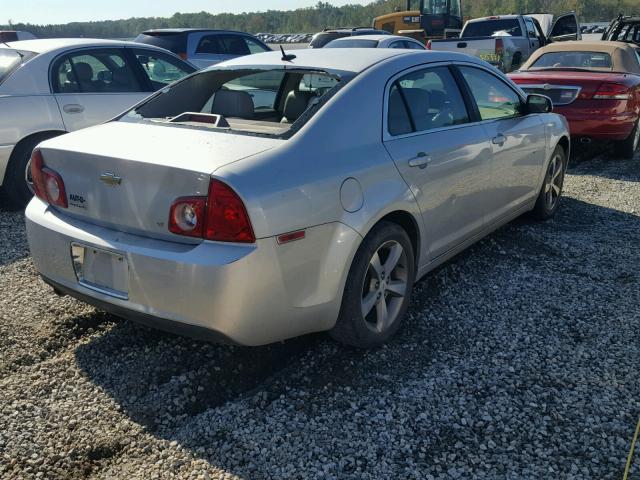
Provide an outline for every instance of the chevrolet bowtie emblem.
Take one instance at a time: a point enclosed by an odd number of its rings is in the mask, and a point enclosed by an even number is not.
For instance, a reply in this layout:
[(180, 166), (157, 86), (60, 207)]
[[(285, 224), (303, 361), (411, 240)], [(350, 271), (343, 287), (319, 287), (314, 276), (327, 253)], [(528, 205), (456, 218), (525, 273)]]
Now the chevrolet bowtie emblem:
[(100, 181), (109, 186), (117, 186), (121, 185), (122, 181), (122, 177), (116, 176), (115, 174), (109, 173), (105, 173), (101, 175), (100, 176)]

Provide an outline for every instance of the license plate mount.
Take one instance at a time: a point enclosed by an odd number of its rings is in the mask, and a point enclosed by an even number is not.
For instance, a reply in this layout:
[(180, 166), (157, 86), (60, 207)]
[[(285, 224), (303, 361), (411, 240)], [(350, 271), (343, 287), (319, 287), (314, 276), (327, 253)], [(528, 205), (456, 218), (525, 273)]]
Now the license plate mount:
[(71, 243), (71, 253), (74, 270), (79, 284), (87, 288), (119, 299), (128, 300), (129, 294), (129, 270), (127, 258), (124, 254), (77, 243)]

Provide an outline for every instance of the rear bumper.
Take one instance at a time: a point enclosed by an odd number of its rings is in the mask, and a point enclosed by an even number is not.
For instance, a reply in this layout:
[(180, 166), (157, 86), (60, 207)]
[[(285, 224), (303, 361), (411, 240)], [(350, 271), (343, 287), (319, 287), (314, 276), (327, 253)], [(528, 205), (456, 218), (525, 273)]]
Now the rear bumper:
[(0, 186), (2, 186), (4, 182), (4, 179), (8, 165), (10, 157), (15, 145), (0, 145)]
[(571, 136), (576, 139), (583, 137), (587, 137), (599, 140), (612, 140), (617, 141), (627, 139), (631, 133), (637, 120), (637, 115), (632, 112), (625, 113), (621, 113), (584, 108), (557, 107), (553, 111), (566, 117), (569, 123)]
[[(117, 315), (155, 327), (206, 339), (214, 339), (244, 345), (262, 345), (313, 332), (329, 330), (336, 322), (348, 268), (361, 238), (354, 230), (338, 222), (308, 229), (305, 240), (279, 246), (274, 238), (259, 239), (254, 245), (225, 244), (207, 241), (196, 245), (180, 244), (123, 233), (65, 217), (36, 198), (27, 206), (26, 219), (29, 244), (36, 267), (43, 278), (58, 290)], [(79, 285), (73, 266), (70, 247), (72, 242), (118, 252), (126, 257), (129, 267), (129, 288), (127, 301)]]

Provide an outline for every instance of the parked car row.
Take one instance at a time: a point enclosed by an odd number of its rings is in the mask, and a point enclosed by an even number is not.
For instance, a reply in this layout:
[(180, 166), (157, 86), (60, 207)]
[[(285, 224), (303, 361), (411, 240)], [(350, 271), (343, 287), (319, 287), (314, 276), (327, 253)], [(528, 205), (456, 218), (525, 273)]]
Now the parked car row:
[(553, 218), (559, 207), (572, 139), (614, 139), (619, 154), (632, 157), (640, 142), (640, 54), (631, 42), (556, 42), (535, 50), (511, 79), (481, 59), (455, 52), (425, 51), (425, 46), (410, 38), (358, 29), (327, 30), (314, 36), (315, 48), (272, 53), (258, 38), (239, 32), (188, 29), (146, 31), (133, 42), (78, 40), (31, 40), (0, 45), (0, 107), (16, 116), (0, 122), (0, 170), (12, 199), (23, 202), (35, 191), (26, 211), (28, 238), (34, 262), (43, 279), (62, 295), (70, 295), (114, 314), (167, 330), (244, 345), (260, 345), (325, 330), (339, 341), (359, 347), (375, 347), (387, 341), (401, 326), (415, 281), (498, 227), (527, 212), (542, 220)]
[(265, 43), (275, 44), (296, 43), (309, 43), (313, 35), (312, 33), (286, 34), (256, 33), (256, 35), (259, 39)]

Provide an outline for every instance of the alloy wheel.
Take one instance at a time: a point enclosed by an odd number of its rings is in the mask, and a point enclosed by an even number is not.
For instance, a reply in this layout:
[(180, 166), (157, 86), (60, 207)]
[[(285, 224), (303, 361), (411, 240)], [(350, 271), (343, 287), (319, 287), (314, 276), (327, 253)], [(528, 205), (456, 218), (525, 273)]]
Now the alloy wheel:
[(407, 262), (407, 254), (399, 242), (392, 240), (380, 246), (372, 257), (363, 281), (361, 304), (362, 312), (367, 328), (376, 333), (381, 333), (388, 329), (395, 322), (402, 307), (407, 290), (409, 272)]
[(564, 167), (562, 159), (560, 155), (555, 155), (550, 163), (545, 182), (545, 201), (547, 209), (550, 211), (554, 209), (560, 197), (564, 178)]

